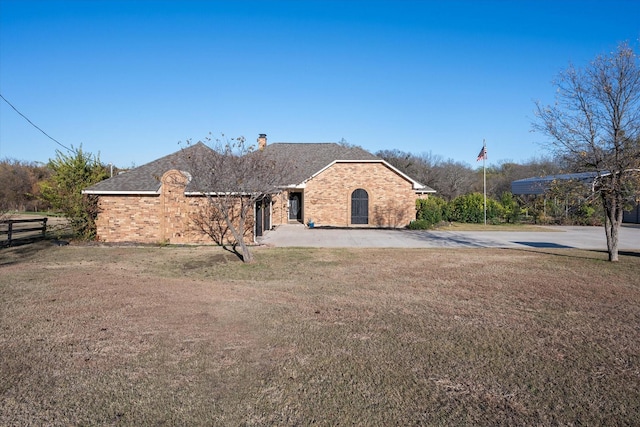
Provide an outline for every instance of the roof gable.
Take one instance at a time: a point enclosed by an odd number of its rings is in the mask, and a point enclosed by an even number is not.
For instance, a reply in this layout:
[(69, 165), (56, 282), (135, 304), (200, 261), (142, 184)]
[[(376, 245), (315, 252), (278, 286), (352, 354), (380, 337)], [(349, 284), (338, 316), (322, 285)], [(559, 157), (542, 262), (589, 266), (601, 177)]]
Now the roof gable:
[(287, 182), (282, 184), (289, 186), (299, 186), (336, 163), (347, 162), (381, 163), (411, 183), (414, 189), (427, 193), (436, 193), (434, 190), (414, 180), (384, 160), (357, 146), (347, 146), (335, 143), (273, 143), (264, 148), (264, 152), (270, 159), (274, 159), (290, 170), (286, 175)]
[(302, 183), (337, 160), (382, 160), (363, 149), (358, 147), (350, 147), (334, 143), (273, 143), (264, 148), (264, 154), (267, 158), (277, 162), (287, 169), (285, 185), (296, 185)]

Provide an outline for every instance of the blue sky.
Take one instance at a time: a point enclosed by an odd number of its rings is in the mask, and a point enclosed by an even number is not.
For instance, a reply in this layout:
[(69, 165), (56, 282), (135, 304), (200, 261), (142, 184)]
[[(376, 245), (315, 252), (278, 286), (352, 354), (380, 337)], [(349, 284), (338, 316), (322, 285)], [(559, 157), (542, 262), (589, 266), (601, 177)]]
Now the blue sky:
[[(625, 39), (637, 47), (640, 36), (640, 0), (582, 1), (374, 1), (242, 1), (61, 1), (0, 0), (0, 93), (35, 124), (65, 146), (79, 146), (120, 167), (138, 166), (179, 149), (178, 141), (203, 139), (207, 134), (243, 135), (252, 143), (259, 133), (266, 133), (270, 142), (336, 142), (342, 139), (373, 152), (388, 149), (431, 154), (476, 166), (476, 157), (486, 138), (490, 165), (506, 161), (523, 162), (545, 154), (540, 144), (545, 136), (530, 132), (535, 100), (553, 103), (553, 79), (571, 63), (582, 67), (599, 54), (608, 53)], [(0, 99), (0, 158), (47, 162), (61, 147), (27, 122)]]

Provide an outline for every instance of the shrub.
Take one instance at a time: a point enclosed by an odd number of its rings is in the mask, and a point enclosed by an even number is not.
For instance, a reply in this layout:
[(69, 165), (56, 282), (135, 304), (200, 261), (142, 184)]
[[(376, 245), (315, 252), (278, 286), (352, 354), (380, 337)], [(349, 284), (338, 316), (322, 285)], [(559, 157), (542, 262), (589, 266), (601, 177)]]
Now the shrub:
[[(483, 194), (477, 193), (472, 193), (465, 195), (459, 196), (451, 202), (451, 216), (449, 220), (466, 223), (484, 223), (484, 198)], [(493, 222), (501, 217), (503, 213), (503, 207), (499, 202), (491, 198), (487, 198), (487, 220)]]
[(436, 197), (430, 197), (427, 199), (418, 199), (416, 202), (417, 210), (417, 214), (416, 216), (418, 220), (424, 221), (431, 227), (441, 222), (444, 218), (443, 212), (447, 203), (443, 199)]
[(422, 230), (431, 228), (433, 225), (428, 222), (428, 221), (420, 219), (416, 219), (418, 220), (411, 221), (409, 225), (408, 226), (409, 229), (414, 230)]
[(83, 189), (108, 177), (107, 169), (100, 163), (99, 157), (83, 151), (81, 147), (67, 154), (56, 150), (56, 158), (49, 160), (48, 167), (51, 171), (51, 175), (47, 180), (40, 182), (41, 198), (52, 206), (55, 210), (64, 214), (69, 221), (75, 235), (83, 239), (91, 239), (95, 237), (96, 230), (95, 221), (98, 211), (98, 204), (96, 196), (82, 195)]
[(511, 192), (503, 192), (501, 199), (501, 204), (503, 208), (503, 212), (502, 216), (507, 223), (515, 223), (519, 222), (521, 213), (521, 209), (517, 201)]

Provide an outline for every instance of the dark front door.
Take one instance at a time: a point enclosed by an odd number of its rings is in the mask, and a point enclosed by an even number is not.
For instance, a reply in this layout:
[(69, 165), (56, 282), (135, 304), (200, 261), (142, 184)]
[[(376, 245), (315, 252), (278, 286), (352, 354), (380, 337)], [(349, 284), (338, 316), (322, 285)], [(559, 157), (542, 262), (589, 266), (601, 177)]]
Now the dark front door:
[(263, 226), (264, 230), (270, 230), (271, 228), (271, 197), (265, 197), (263, 200), (263, 204), (264, 208), (263, 213), (263, 219), (264, 217)]
[(289, 220), (294, 220), (302, 222), (301, 196), (301, 193), (290, 193), (289, 200)]
[(368, 224), (368, 193), (363, 189), (357, 189), (352, 193), (351, 198), (351, 224)]
[(256, 232), (255, 230), (256, 237), (262, 236), (264, 228), (263, 224), (264, 206), (263, 202), (264, 201), (260, 200), (256, 202), (256, 211), (255, 216)]
[(270, 206), (271, 201), (270, 197), (266, 196), (256, 202), (256, 215), (255, 219), (256, 227), (256, 237), (262, 236), (265, 230), (269, 230), (271, 226), (270, 223), (271, 219), (270, 218), (271, 211)]

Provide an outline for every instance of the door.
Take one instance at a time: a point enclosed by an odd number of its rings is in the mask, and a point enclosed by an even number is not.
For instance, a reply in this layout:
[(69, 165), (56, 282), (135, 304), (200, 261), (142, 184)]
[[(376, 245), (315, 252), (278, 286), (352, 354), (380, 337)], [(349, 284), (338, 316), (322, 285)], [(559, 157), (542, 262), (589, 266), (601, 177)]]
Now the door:
[(256, 228), (256, 237), (262, 236), (265, 230), (269, 230), (271, 227), (271, 217), (270, 219), (271, 211), (270, 207), (271, 205), (271, 198), (268, 196), (266, 196), (256, 202), (255, 224)]
[(363, 189), (356, 189), (351, 196), (351, 224), (368, 224), (368, 193)]
[(271, 198), (272, 197), (268, 196), (263, 199), (263, 207), (264, 205), (263, 214), (263, 229), (266, 230), (270, 230), (271, 228)]
[(302, 222), (301, 196), (301, 193), (290, 193), (289, 200), (289, 220), (294, 220)]
[(255, 236), (258, 237), (262, 236), (264, 228), (263, 223), (264, 208), (264, 204), (263, 200), (259, 200), (256, 202), (255, 217)]

